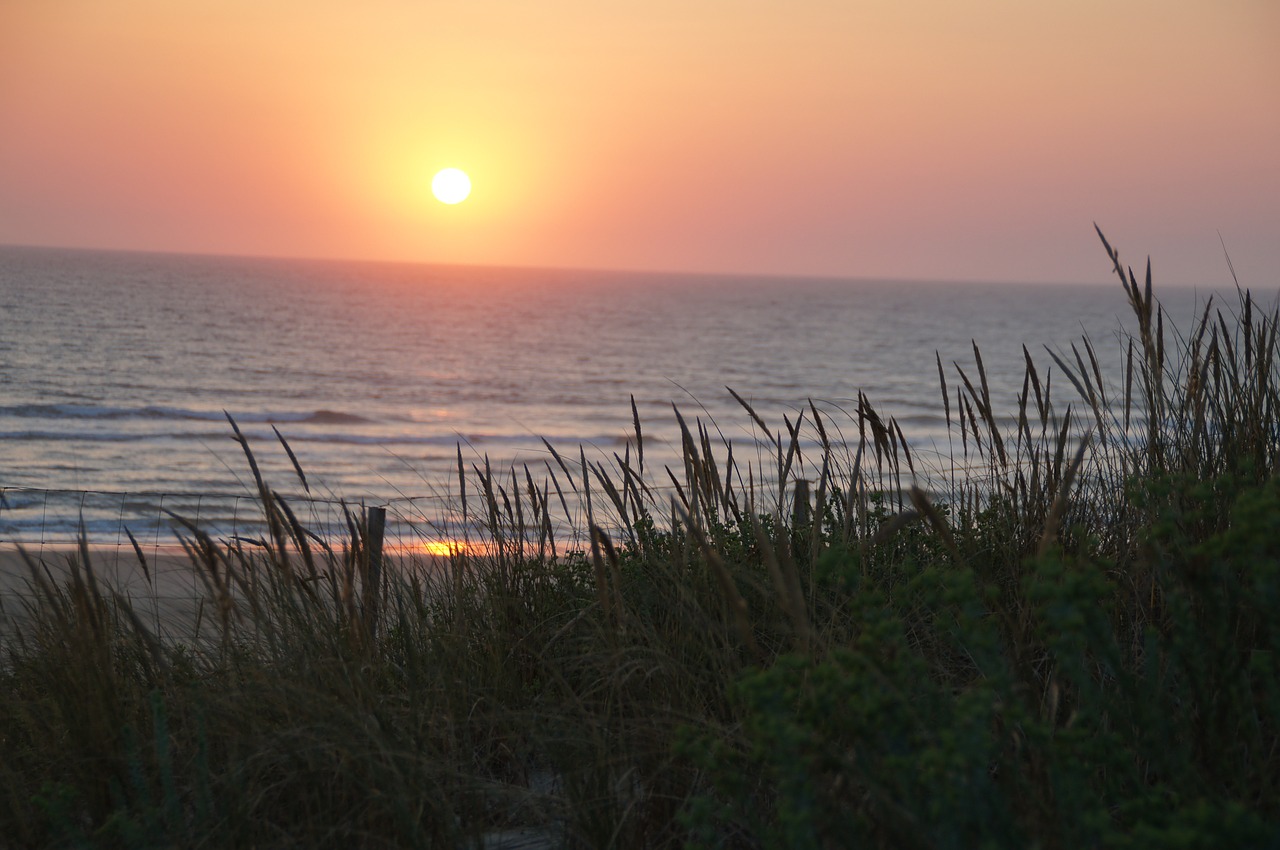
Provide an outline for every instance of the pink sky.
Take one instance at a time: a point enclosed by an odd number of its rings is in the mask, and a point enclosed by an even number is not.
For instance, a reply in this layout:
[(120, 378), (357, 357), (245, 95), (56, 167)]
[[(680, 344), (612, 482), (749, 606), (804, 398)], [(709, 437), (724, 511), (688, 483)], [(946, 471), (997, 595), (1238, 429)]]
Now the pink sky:
[[(1280, 5), (1271, 0), (1074, 0), (1063, 2), (921, 0), (767, 3), (762, 0), (651, 0), (645, 3), (368, 0), (360, 4), (293, 0), (9, 0), (0, 4), (0, 243), (174, 251), (552, 266), (949, 279), (1105, 281), (1108, 268), (1091, 226), (1097, 220), (1131, 263), (1151, 253), (1159, 281), (1218, 285), (1229, 282), (1218, 233), (1246, 285), (1273, 287), (1280, 267)], [(450, 208), (431, 199), (430, 177), (445, 165), (466, 169), (475, 185), (471, 199)]]

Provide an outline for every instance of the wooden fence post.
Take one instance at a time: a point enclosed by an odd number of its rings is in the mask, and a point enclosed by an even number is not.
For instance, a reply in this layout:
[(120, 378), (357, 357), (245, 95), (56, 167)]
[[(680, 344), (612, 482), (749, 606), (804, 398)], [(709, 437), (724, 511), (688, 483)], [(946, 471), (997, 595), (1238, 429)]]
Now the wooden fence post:
[(809, 484), (807, 480), (799, 479), (795, 483), (792, 518), (792, 530), (796, 531), (808, 524), (810, 513), (810, 499)]
[(376, 506), (366, 508), (366, 561), (362, 584), (362, 592), (365, 626), (370, 639), (376, 637), (380, 606), (381, 579), (383, 564), (383, 546), (385, 529), (386, 511), (385, 507)]
[(794, 496), (792, 510), (790, 534), (792, 552), (794, 556), (798, 558), (807, 551), (810, 537), (806, 527), (810, 521), (810, 497), (809, 482), (803, 479), (795, 480)]

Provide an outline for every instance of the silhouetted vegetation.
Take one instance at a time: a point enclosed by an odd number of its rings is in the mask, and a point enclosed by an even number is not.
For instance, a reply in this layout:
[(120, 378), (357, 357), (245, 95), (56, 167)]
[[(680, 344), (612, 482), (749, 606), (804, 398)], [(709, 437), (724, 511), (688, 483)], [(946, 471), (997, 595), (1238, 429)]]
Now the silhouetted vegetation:
[[(1185, 336), (1166, 323), (1149, 278), (1140, 279), (1107, 247), (1137, 323), (1115, 386), (1087, 338), (1042, 369), (1028, 352), (1019, 407), (1010, 417), (995, 411), (979, 351), (971, 365), (937, 368), (955, 455), (926, 470), (894, 422), (864, 398), (841, 424), (811, 408), (772, 426), (743, 401), (762, 448), (749, 463), (734, 457), (711, 423), (682, 420), (684, 468), (647, 470), (640, 436), (613, 465), (554, 456), (546, 472), (463, 470), (461, 512), (485, 531), (439, 565), (408, 560), (370, 580), (370, 531), (354, 513), (346, 540), (316, 540), (264, 480), (257, 479), (269, 535), (256, 542), (213, 540), (192, 524), (183, 531), (188, 557), (208, 589), (201, 639), (180, 643), (153, 633), (125, 600), (96, 579), (87, 545), (62, 583), (31, 561), (32, 602), (18, 631), (5, 636), (0, 678), (0, 833), (11, 846), (124, 847), (1093, 847), (1259, 847), (1280, 845), (1280, 425), (1276, 311), (1265, 311), (1243, 290), (1233, 312), (1211, 303)], [(553, 504), (581, 504), (572, 552), (552, 524)]]

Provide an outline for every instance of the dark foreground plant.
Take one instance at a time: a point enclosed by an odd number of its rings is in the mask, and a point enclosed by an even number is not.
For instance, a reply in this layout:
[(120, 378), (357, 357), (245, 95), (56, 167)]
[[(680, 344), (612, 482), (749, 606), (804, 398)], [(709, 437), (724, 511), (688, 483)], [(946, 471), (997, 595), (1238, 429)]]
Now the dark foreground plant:
[[(459, 514), (479, 532), (443, 564), (380, 557), (377, 525), (352, 512), (345, 540), (318, 540), (262, 478), (241, 435), (262, 503), (262, 539), (219, 541), (185, 525), (186, 557), (205, 585), (205, 604), (183, 641), (158, 632), (97, 575), (87, 545), (63, 564), (29, 562), (34, 598), (16, 630), (0, 639), (0, 841), (14, 846), (651, 847), (1191, 847), (1280, 846), (1280, 492), (1276, 320), (1242, 291), (1238, 313), (1206, 312), (1188, 337), (1167, 328), (1157, 301), (1107, 246), (1138, 322), (1115, 388), (1087, 339), (1042, 374), (1028, 353), (1018, 411), (997, 416), (979, 352), (972, 367), (937, 367), (956, 452), (946, 468), (926, 469), (893, 422), (862, 397), (849, 422), (836, 423), (811, 406), (775, 431), (743, 401), (761, 443), (754, 463), (742, 463), (709, 423), (681, 419), (684, 468), (648, 473), (640, 434), (613, 465), (553, 456), (543, 475), (514, 469), (506, 482), (487, 468), (462, 476)], [(1052, 376), (1072, 383), (1077, 405), (1055, 404)]]

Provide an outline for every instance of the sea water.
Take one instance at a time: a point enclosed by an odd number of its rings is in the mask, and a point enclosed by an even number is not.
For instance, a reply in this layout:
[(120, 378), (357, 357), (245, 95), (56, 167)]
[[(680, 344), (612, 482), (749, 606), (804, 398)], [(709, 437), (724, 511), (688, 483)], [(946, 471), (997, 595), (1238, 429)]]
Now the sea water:
[[(1016, 410), (1025, 346), (1042, 370), (1058, 372), (1045, 348), (1065, 353), (1086, 334), (1109, 370), (1119, 370), (1124, 333), (1136, 328), (1125, 297), (1101, 249), (1096, 280), (1054, 285), (760, 277), (357, 263), (0, 247), (0, 542), (73, 536), (82, 521), (91, 535), (115, 535), (134, 513), (146, 514), (150, 536), (162, 534), (168, 510), (218, 523), (248, 507), (257, 490), (229, 419), (238, 424), (271, 486), (287, 494), (341, 500), (349, 505), (455, 499), (459, 461), (465, 469), (561, 471), (546, 442), (565, 459), (613, 462), (634, 452), (633, 400), (641, 422), (648, 470), (676, 464), (681, 438), (673, 408), (735, 446), (738, 459), (760, 458), (761, 431), (726, 388), (736, 390), (777, 433), (811, 404), (837, 429), (848, 429), (860, 394), (897, 423), (920, 456), (949, 451), (936, 359), (955, 392), (957, 363), (975, 378), (973, 346), (980, 347), (997, 413)], [(1185, 329), (1213, 286), (1157, 291), (1170, 316)], [(284, 437), (306, 476), (305, 489), (279, 438)], [(1057, 397), (1069, 402), (1069, 384), (1058, 376)]]

